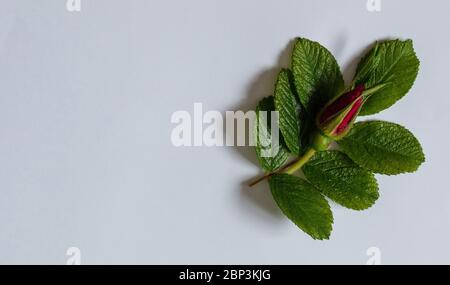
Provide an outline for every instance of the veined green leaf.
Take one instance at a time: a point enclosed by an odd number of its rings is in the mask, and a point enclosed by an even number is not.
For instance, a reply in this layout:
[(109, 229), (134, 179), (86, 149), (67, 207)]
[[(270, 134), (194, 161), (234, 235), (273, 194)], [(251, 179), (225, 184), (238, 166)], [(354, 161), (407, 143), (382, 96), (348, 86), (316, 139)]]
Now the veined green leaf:
[[(284, 144), (281, 133), (279, 133), (279, 146), (272, 149), (271, 122), (271, 111), (275, 111), (274, 98), (271, 96), (261, 100), (257, 106), (256, 111), (256, 122), (255, 126), (256, 132), (255, 131), (256, 139), (255, 137), (256, 145), (256, 151), (259, 162), (262, 168), (266, 171), (273, 171), (281, 167), (285, 163), (288, 158), (289, 154)], [(265, 117), (261, 111), (265, 111), (266, 116)]]
[(366, 89), (374, 87), (378, 85), (385, 85), (382, 89), (371, 95), (361, 110), (360, 115), (369, 115), (377, 113), (391, 106), (408, 92), (412, 86), (417, 76), (419, 67), (419, 61), (414, 50), (412, 40), (401, 41), (396, 39), (388, 41), (377, 43), (374, 48), (363, 57), (358, 66), (354, 80), (354, 84), (365, 84)]
[(306, 181), (298, 177), (286, 174), (274, 174), (269, 181), (272, 194), (276, 202), (284, 214), (291, 220), (301, 229), (308, 234), (314, 239), (329, 239), (332, 228), (333, 218), (328, 202), (326, 200), (315, 187)]
[(371, 207), (379, 197), (377, 182), (373, 174), (355, 163), (346, 155), (339, 151), (323, 151), (315, 154), (309, 162), (303, 166), (303, 171), (307, 179), (325, 195), (334, 201), (345, 207), (356, 210), (362, 210)]
[(334, 97), (343, 91), (344, 87), (344, 81), (339, 67), (335, 59), (331, 53), (319, 43), (302, 38), (298, 38), (294, 46), (292, 57), (292, 69), (294, 77), (294, 81), (298, 97), (301, 103), (309, 115), (314, 117), (319, 109)]
[(389, 122), (381, 121), (367, 121), (355, 124), (348, 135), (338, 142), (339, 145), (343, 150), (353, 161), (367, 169), (376, 173), (393, 175), (408, 172), (415, 172), (424, 161), (425, 157), (419, 142), (410, 131), (400, 125)]
[(279, 73), (275, 88), (274, 100), (276, 109), (279, 113), (280, 129), (283, 135), (284, 140), (289, 150), (293, 153), (297, 155), (301, 154), (302, 144), (300, 139), (301, 137), (301, 132), (303, 131), (302, 120), (304, 113), (301, 106), (298, 101), (298, 99), (294, 93), (294, 87), (292, 84), (292, 76), (290, 70), (284, 69)]

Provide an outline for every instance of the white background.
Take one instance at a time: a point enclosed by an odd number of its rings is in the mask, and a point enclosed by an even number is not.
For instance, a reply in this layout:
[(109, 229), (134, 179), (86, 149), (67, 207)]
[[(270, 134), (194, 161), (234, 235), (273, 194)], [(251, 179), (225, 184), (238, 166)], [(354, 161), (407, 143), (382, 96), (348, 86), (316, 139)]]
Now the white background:
[[(382, 0), (381, 12), (367, 12), (365, 0), (304, 0), (152, 1), (82, 0), (82, 12), (67, 12), (65, 1), (2, 1), (0, 5), (0, 263), (66, 263), (66, 249), (73, 246), (81, 249), (81, 263), (220, 264), (236, 263), (279, 264), (366, 264), (366, 249), (376, 245), (381, 251), (381, 263), (450, 263), (449, 150), (450, 97), (448, 93), (450, 57), (449, 19), (450, 1)], [(219, 147), (175, 148), (170, 141), (172, 113), (177, 110), (193, 111), (193, 102), (202, 102), (205, 110), (221, 111), (253, 108), (259, 99), (272, 93), (275, 76), (281, 67), (288, 67), (291, 42), (297, 36), (303, 36), (320, 42), (332, 51), (340, 64), (347, 80), (351, 78), (356, 63), (364, 50), (377, 39), (412, 38), (421, 64), (419, 76), (409, 95), (376, 118), (397, 122), (408, 128), (421, 140), (427, 159), (417, 173), (392, 177), (378, 176), (382, 196), (370, 210), (357, 212), (332, 204), (335, 221), (330, 241), (314, 241), (285, 218), (275, 204), (265, 183), (249, 191), (244, 183), (260, 172), (251, 148)]]

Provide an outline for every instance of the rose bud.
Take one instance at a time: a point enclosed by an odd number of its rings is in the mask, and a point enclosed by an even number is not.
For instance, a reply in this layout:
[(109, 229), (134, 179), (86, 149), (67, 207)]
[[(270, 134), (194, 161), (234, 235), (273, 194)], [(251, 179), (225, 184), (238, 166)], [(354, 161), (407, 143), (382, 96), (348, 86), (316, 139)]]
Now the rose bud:
[(365, 88), (363, 84), (359, 84), (354, 89), (339, 96), (334, 99), (329, 103), (320, 111), (316, 121), (318, 127), (324, 135), (335, 140), (338, 140), (347, 134), (356, 118), (363, 104), (368, 97), (364, 95)]

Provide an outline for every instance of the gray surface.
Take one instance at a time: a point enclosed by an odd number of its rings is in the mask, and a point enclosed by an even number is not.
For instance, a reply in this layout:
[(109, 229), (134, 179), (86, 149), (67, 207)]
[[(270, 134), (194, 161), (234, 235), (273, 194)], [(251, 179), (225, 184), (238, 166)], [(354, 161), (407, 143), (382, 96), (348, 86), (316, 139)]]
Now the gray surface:
[[(2, 1), (0, 10), (0, 263), (65, 263), (67, 247), (80, 247), (83, 263), (294, 263), (366, 263), (368, 246), (380, 247), (383, 263), (450, 263), (449, 241), (450, 193), (448, 186), (450, 99), (448, 92), (450, 57), (449, 19), (450, 1), (382, 1), (382, 12), (367, 12), (365, 0), (279, 1), (143, 1), (82, 0), (82, 12), (70, 14), (65, 8), (65, 1)], [(287, 66), (288, 42), (296, 36), (304, 36), (321, 42), (333, 52), (349, 78), (359, 55), (373, 40), (394, 37), (412, 38), (421, 61), (420, 75), (408, 97), (375, 118), (390, 120), (406, 125), (422, 142), (428, 159), (418, 173), (393, 177), (379, 176), (381, 197), (375, 206), (365, 212), (354, 212), (332, 204), (336, 224), (330, 241), (313, 241), (280, 214), (265, 185), (250, 191), (241, 184), (259, 173), (252, 150), (221, 147), (174, 148), (170, 143), (171, 113), (181, 109), (193, 112), (193, 102), (202, 102), (205, 110), (231, 110), (252, 108), (258, 99), (271, 93), (275, 74), (281, 66)]]

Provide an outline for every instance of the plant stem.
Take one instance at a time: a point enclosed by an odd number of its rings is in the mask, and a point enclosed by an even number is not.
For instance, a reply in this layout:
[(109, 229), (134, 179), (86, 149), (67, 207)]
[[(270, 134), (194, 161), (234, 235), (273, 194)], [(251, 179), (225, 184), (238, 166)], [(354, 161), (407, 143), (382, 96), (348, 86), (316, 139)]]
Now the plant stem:
[(315, 154), (316, 150), (313, 148), (309, 148), (302, 157), (301, 157), (293, 164), (284, 171), (285, 173), (290, 174), (294, 173), (296, 171), (302, 167), (305, 163), (309, 161), (311, 157)]
[(315, 149), (311, 148), (309, 148), (305, 153), (304, 155), (297, 159), (284, 166), (284, 167), (277, 171), (267, 173), (251, 182), (249, 185), (251, 187), (268, 178), (277, 173), (286, 173), (291, 174), (299, 169), (313, 156), (316, 151)]
[(273, 175), (275, 173), (271, 172), (269, 172), (264, 175), (259, 177), (253, 181), (249, 184), (249, 187), (252, 187), (260, 182)]
[(277, 173), (284, 173), (291, 174), (300, 169), (304, 164), (308, 162), (313, 155), (318, 151), (322, 151), (328, 149), (329, 146), (332, 140), (318, 132), (317, 131), (312, 140), (311, 145), (302, 156), (295, 160), (289, 163), (280, 169), (273, 172), (269, 172), (253, 181), (248, 185), (251, 187)]

